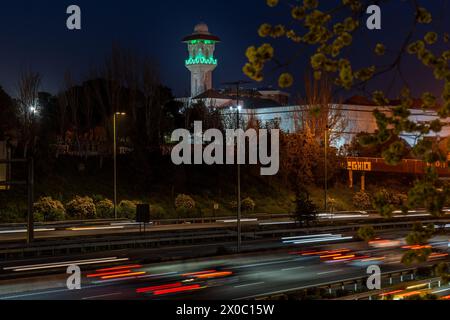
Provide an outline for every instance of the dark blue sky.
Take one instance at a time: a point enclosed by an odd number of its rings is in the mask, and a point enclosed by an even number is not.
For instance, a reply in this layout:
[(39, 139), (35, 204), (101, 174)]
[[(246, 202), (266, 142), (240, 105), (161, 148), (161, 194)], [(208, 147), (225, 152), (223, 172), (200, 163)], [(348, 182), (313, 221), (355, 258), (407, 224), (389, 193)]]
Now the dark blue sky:
[[(184, 65), (184, 60), (187, 54), (186, 48), (180, 41), (183, 36), (191, 33), (195, 24), (203, 20), (209, 25), (210, 31), (221, 37), (223, 42), (216, 47), (219, 66), (214, 75), (214, 83), (217, 88), (221, 82), (245, 78), (240, 70), (245, 61), (244, 52), (249, 45), (262, 42), (255, 31), (262, 22), (284, 22), (289, 15), (289, 10), (285, 8), (272, 9), (267, 7), (264, 0), (212, 0), (208, 1), (162, 0), (130, 0), (126, 1), (106, 0), (74, 0), (70, 1), (52, 0), (17, 0), (13, 1), (2, 1), (0, 17), (0, 83), (10, 94), (15, 95), (17, 78), (22, 69), (30, 68), (43, 74), (43, 89), (54, 93), (63, 87), (62, 82), (64, 71), (68, 69), (79, 78), (87, 73), (89, 66), (99, 64), (110, 51), (113, 42), (119, 42), (122, 46), (132, 48), (143, 54), (153, 56), (159, 65), (163, 82), (174, 90), (176, 95), (183, 95), (189, 92), (189, 74)], [(392, 4), (383, 8), (383, 30), (375, 32), (365, 30), (360, 36), (362, 42), (350, 52), (358, 62), (366, 64), (375, 59), (368, 48), (381, 40), (393, 47), (398, 44), (401, 36), (407, 30), (409, 14), (401, 9), (405, 7), (402, 0), (394, 0)], [(74, 32), (66, 29), (66, 7), (74, 3), (81, 7), (83, 17), (82, 24), (83, 30)], [(304, 67), (308, 61), (305, 57), (289, 68), (299, 78), (303, 77)], [(421, 76), (420, 80), (414, 80), (414, 84), (417, 88), (434, 90), (431, 78)], [(292, 50), (293, 46), (287, 46), (287, 41), (281, 41), (279, 45), (281, 56), (287, 56)], [(442, 13), (441, 4), (447, 0), (432, 0), (437, 14)], [(450, 18), (439, 27), (450, 31)], [(268, 82), (274, 83), (275, 75), (268, 77)], [(422, 72), (408, 70), (414, 74)], [(299, 80), (296, 85), (302, 86)]]

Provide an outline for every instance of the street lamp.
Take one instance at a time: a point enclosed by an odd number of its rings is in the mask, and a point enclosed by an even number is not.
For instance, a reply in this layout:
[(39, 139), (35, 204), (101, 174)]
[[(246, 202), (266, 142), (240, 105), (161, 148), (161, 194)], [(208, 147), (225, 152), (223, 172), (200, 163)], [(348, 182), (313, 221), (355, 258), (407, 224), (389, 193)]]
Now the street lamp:
[(29, 109), (30, 113), (34, 115), (38, 113), (37, 107), (35, 106), (30, 106)]
[(116, 221), (118, 217), (117, 212), (117, 129), (116, 122), (118, 117), (122, 116), (126, 116), (126, 113), (122, 112), (116, 112), (113, 117), (113, 139), (114, 143), (113, 148), (114, 168), (114, 218)]
[[(237, 154), (236, 162), (237, 164), (237, 206), (238, 210), (237, 217), (237, 233), (238, 237), (237, 244), (237, 253), (241, 252), (242, 241), (241, 232), (242, 227), (241, 226), (241, 170), (239, 160), (239, 154)], [(232, 111), (236, 110), (236, 130), (239, 130), (240, 124), (240, 110), (243, 108), (239, 104), (239, 91), (238, 89), (237, 100), (237, 107), (230, 107), (231, 112)], [(237, 145), (238, 143), (237, 150), (238, 152), (240, 149), (239, 145), (240, 141), (238, 137)]]
[(328, 147), (329, 133), (329, 129), (330, 129), (328, 125), (326, 125), (324, 136), (324, 181), (324, 194), (325, 198), (324, 201), (325, 211), (327, 214), (328, 210)]
[[(237, 218), (237, 252), (240, 253), (242, 244), (241, 229), (241, 174), (241, 170), (239, 162), (239, 155), (237, 155), (237, 196), (237, 205), (238, 209)], [(236, 130), (239, 130), (240, 124), (240, 111), (242, 108), (240, 96), (240, 85), (251, 83), (247, 81), (236, 81), (234, 82), (223, 83), (226, 85), (236, 86)], [(233, 107), (230, 107), (230, 110), (233, 110)], [(238, 139), (238, 145), (240, 140)]]

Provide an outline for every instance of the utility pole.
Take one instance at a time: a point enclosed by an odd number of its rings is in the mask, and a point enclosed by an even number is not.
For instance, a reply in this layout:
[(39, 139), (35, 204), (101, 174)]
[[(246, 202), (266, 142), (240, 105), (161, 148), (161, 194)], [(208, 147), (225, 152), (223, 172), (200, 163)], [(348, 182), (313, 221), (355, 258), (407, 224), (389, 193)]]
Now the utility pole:
[[(242, 241), (241, 234), (242, 227), (241, 224), (241, 176), (239, 159), (239, 155), (237, 153), (237, 188), (238, 188), (237, 192), (238, 202), (237, 200), (238, 210), (237, 227), (238, 231), (238, 235), (237, 252), (241, 252)], [(236, 129), (239, 130), (240, 126), (240, 91), (239, 84), (237, 84), (237, 95), (236, 118)], [(237, 146), (238, 144), (237, 150), (240, 150), (240, 145), (239, 147), (240, 139), (238, 139)]]
[(324, 174), (325, 172), (324, 179), (324, 198), (325, 196), (324, 202), (325, 212), (328, 212), (328, 139), (329, 141), (328, 136), (329, 126), (327, 125), (325, 130), (324, 141), (325, 145), (324, 146), (324, 153), (325, 151), (324, 158)]
[(115, 112), (113, 116), (113, 151), (114, 171), (114, 219), (116, 220), (118, 219), (117, 206), (117, 126), (116, 122), (118, 116), (126, 116), (126, 113)]
[(114, 187), (113, 185), (114, 193), (113, 197), (114, 203), (114, 218), (116, 221), (118, 217), (117, 212), (117, 142), (116, 123), (116, 119), (117, 115), (118, 114), (114, 113), (113, 118), (113, 155), (114, 169), (113, 167), (114, 173), (114, 183), (113, 181)]

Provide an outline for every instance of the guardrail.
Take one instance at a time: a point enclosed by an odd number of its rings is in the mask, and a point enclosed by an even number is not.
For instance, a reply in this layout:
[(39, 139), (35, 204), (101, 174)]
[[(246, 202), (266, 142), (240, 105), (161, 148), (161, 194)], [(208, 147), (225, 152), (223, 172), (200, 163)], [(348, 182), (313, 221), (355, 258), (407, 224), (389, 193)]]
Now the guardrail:
[(50, 256), (75, 254), (91, 252), (108, 251), (122, 249), (151, 248), (157, 248), (162, 246), (179, 245), (189, 245), (205, 243), (213, 243), (222, 241), (230, 241), (236, 238), (234, 235), (228, 233), (211, 232), (199, 235), (194, 233), (180, 236), (154, 237), (144, 237), (124, 238), (104, 239), (96, 241), (70, 242), (71, 241), (47, 243), (25, 247), (13, 247), (0, 250), (0, 260), (7, 260), (13, 258), (24, 258), (49, 255)]
[[(201, 243), (215, 244), (218, 241), (227, 241), (231, 242), (236, 240), (236, 231), (231, 229), (212, 228), (200, 231), (182, 230), (177, 230), (161, 232), (154, 232), (143, 235), (139, 234), (98, 239), (99, 238), (84, 238), (72, 240), (53, 240), (38, 242), (30, 246), (24, 247), (23, 244), (10, 244), (6, 247), (0, 250), (0, 259), (4, 259), (30, 257), (43, 255), (70, 254), (90, 251), (94, 252), (101, 251), (119, 249), (147, 247), (160, 247), (170, 245), (196, 244)], [(356, 225), (331, 226), (312, 228), (299, 228), (276, 230), (243, 231), (243, 241), (277, 239), (288, 236), (308, 235), (307, 234), (333, 231), (346, 232), (356, 232), (364, 224), (354, 224)], [(405, 221), (396, 223), (382, 223), (373, 226), (378, 230), (393, 230), (410, 229), (414, 223)], [(442, 220), (431, 220), (430, 223), (442, 222)]]
[[(287, 290), (282, 290), (245, 297), (239, 300), (283, 300), (288, 298), (291, 296), (299, 295), (309, 289), (325, 289), (331, 295), (338, 290), (344, 291), (349, 287), (356, 292), (359, 290), (364, 290), (364, 297), (371, 299), (374, 297), (387, 291), (385, 290), (387, 289), (370, 291), (367, 289), (366, 282), (369, 276), (367, 275), (360, 276), (316, 284), (307, 285)], [(386, 288), (391, 287), (396, 283), (397, 284), (409, 281), (414, 281), (416, 278), (416, 272), (421, 267), (416, 267), (412, 268), (409, 268), (381, 273), (381, 280), (386, 284)]]
[[(91, 220), (78, 220), (55, 222), (44, 222), (42, 223), (36, 222), (34, 226), (41, 227), (53, 227), (60, 228), (71, 227), (81, 225), (95, 225), (117, 223), (124, 223), (135, 222), (128, 219), (93, 219)], [(187, 224), (210, 223), (214, 223), (218, 220), (227, 220), (236, 219), (236, 216), (219, 216), (215, 217), (194, 218), (172, 219), (161, 219), (151, 220), (155, 223), (160, 224)], [(243, 215), (242, 219), (250, 219), (267, 220), (289, 218), (293, 216), (290, 214), (265, 214), (262, 213), (258, 214)], [(25, 228), (27, 223), (12, 223), (10, 224), (0, 224), (0, 229), (13, 228)]]

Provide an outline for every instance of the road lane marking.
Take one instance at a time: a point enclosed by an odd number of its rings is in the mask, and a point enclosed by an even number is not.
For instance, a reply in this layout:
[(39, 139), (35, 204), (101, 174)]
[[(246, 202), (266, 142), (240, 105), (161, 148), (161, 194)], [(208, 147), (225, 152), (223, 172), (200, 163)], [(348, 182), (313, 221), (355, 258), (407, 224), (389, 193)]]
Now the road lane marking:
[(55, 293), (67, 292), (70, 290), (66, 289), (60, 289), (58, 290), (46, 291), (33, 293), (16, 295), (14, 296), (0, 297), (0, 300), (8, 300), (21, 298), (35, 296), (50, 294)]
[(317, 273), (319, 275), (324, 275), (334, 273), (341, 272), (344, 270), (340, 269), (338, 270), (329, 271), (325, 272)]
[(299, 266), (301, 267), (294, 267), (290, 268), (282, 269), (282, 271), (288, 271), (302, 269), (306, 268), (303, 266)]
[(119, 295), (123, 294), (120, 292), (118, 293), (114, 293), (101, 295), (89, 297), (82, 298), (82, 300), (90, 300), (94, 299), (103, 298)]
[(254, 283), (242, 285), (234, 286), (234, 288), (240, 288), (259, 285), (266, 283), (264, 282), (257, 282), (259, 283)]

